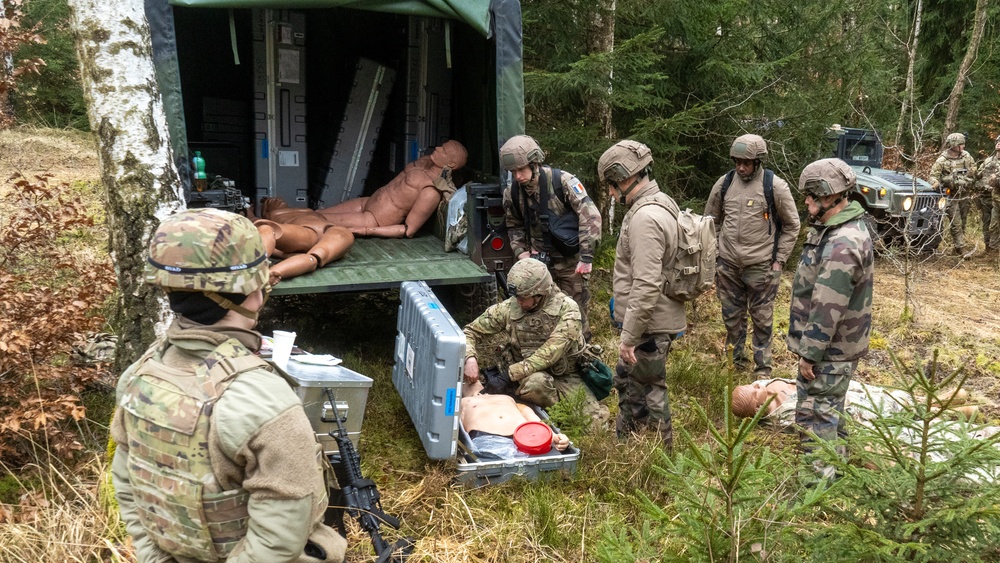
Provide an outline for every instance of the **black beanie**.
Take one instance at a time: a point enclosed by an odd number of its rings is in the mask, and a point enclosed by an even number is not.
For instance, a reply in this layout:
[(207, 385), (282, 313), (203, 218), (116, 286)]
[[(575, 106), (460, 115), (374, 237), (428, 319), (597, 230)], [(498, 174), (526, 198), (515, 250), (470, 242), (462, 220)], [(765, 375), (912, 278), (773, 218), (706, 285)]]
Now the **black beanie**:
[[(228, 310), (222, 307), (212, 300), (204, 293), (188, 291), (171, 291), (168, 295), (170, 307), (174, 312), (200, 324), (207, 325), (215, 324), (227, 314)], [(247, 296), (242, 294), (226, 293), (219, 293), (219, 295), (238, 305), (244, 302)]]

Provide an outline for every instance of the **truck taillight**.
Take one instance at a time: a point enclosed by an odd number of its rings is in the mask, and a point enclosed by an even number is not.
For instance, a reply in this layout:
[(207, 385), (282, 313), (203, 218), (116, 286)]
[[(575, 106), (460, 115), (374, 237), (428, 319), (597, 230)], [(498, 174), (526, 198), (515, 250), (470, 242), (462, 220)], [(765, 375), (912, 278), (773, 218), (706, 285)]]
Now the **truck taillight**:
[(491, 248), (495, 251), (501, 251), (504, 247), (504, 242), (502, 238), (497, 236), (493, 236), (490, 243)]

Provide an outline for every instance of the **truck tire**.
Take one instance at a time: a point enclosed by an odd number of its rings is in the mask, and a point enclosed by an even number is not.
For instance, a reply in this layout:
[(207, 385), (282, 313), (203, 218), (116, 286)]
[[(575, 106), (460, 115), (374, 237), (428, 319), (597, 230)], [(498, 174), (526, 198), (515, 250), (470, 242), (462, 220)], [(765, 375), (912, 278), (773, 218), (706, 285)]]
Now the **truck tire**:
[(486, 282), (445, 286), (439, 286), (433, 289), (449, 313), (459, 326), (463, 326), (476, 318), (490, 306), (498, 302), (498, 291), (496, 280), (494, 279)]

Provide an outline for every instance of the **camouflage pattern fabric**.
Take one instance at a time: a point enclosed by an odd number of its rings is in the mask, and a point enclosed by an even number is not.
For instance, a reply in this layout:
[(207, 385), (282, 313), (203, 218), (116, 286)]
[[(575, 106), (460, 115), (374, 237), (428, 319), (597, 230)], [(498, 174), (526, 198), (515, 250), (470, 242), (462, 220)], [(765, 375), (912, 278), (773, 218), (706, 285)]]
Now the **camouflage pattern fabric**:
[(968, 217), (972, 206), (971, 200), (973, 187), (976, 177), (976, 167), (973, 157), (966, 151), (962, 151), (958, 157), (951, 157), (945, 150), (939, 156), (931, 168), (929, 180), (933, 188), (944, 193), (946, 187), (949, 191), (947, 214), (953, 245), (957, 251), (965, 247), (964, 234)]
[[(841, 440), (835, 447), (838, 454), (846, 460), (847, 454), (846, 445), (842, 442), (847, 436), (845, 405), (846, 397), (853, 374), (857, 366), (857, 360), (848, 362), (818, 362), (812, 367), (815, 378), (811, 381), (805, 380), (800, 374), (796, 381), (797, 397), (795, 413), (795, 422), (800, 432), (800, 442), (803, 452), (807, 454), (815, 450), (816, 445), (807, 430), (819, 439), (830, 442)], [(813, 468), (824, 477), (832, 476), (832, 469), (815, 463)]]
[(781, 270), (773, 270), (768, 262), (742, 268), (733, 265), (720, 258), (717, 262), (716, 273), (716, 284), (717, 294), (722, 306), (722, 314), (727, 333), (726, 340), (727, 351), (732, 346), (734, 363), (740, 366), (748, 364), (745, 347), (747, 334), (747, 317), (749, 313), (753, 323), (752, 349), (755, 372), (759, 376), (768, 377), (771, 371), (772, 359), (772, 334), (774, 302), (780, 283)]
[(589, 274), (581, 275), (576, 273), (577, 262), (573, 260), (567, 261), (559, 260), (553, 262), (551, 270), (553, 280), (560, 290), (576, 302), (581, 312), (582, 330), (585, 339), (589, 341), (591, 334), (588, 317), (588, 307), (590, 298), (589, 285)]
[(165, 552), (204, 561), (224, 559), (247, 533), (249, 493), (242, 489), (224, 491), (215, 478), (208, 451), (211, 408), (239, 372), (248, 370), (266, 368), (266, 364), (234, 339), (229, 339), (216, 348), (191, 375), (164, 368), (159, 360), (167, 341), (152, 348), (125, 382), (119, 405), (128, 414), (123, 418), (129, 441), (129, 477), (140, 521), (157, 546)]
[(618, 392), (619, 400), (619, 411), (616, 421), (616, 433), (619, 438), (625, 438), (630, 433), (638, 431), (644, 427), (658, 433), (667, 451), (672, 448), (672, 423), (666, 379), (665, 365), (672, 341), (671, 334), (652, 335), (646, 342), (635, 348), (637, 362), (630, 366), (619, 360), (615, 369), (614, 385)]
[(118, 339), (117, 335), (106, 333), (88, 333), (86, 337), (74, 343), (71, 351), (70, 358), (73, 365), (82, 366), (94, 365), (99, 363), (110, 362), (114, 360), (115, 353)]
[(996, 155), (991, 155), (978, 168), (976, 186), (980, 193), (984, 208), (984, 236), (987, 250), (1000, 250), (1000, 158)]
[[(579, 386), (585, 386), (578, 375), (578, 360), (584, 350), (579, 309), (575, 302), (553, 286), (537, 310), (525, 312), (513, 297), (491, 307), (464, 328), (467, 343), (466, 357), (479, 357), (478, 346), (492, 335), (503, 333), (506, 337), (500, 351), (501, 362), (508, 371), (511, 380), (519, 385), (515, 392), (519, 397), (544, 407), (550, 406)], [(585, 410), (590, 414), (602, 410), (590, 392)]]

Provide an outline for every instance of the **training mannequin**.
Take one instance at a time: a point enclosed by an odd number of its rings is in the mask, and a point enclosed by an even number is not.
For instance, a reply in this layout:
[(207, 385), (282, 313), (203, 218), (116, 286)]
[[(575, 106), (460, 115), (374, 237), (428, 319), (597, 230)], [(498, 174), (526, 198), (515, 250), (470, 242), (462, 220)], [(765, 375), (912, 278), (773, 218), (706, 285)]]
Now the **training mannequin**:
[[(526, 422), (541, 420), (529, 406), (521, 403), (516, 403), (511, 396), (498, 394), (481, 394), (482, 386), (479, 382), (466, 386), (461, 403), (461, 420), (463, 428), (474, 438), (477, 433), (486, 433), (497, 436), (512, 437), (518, 426)], [(570, 445), (567, 435), (553, 433), (553, 447), (559, 451), (563, 451)]]
[(263, 219), (254, 220), (254, 224), (264, 240), (268, 256), (282, 259), (270, 267), (270, 285), (277, 285), (282, 279), (288, 279), (312, 271), (344, 256), (354, 243), (354, 235), (346, 228), (334, 225), (315, 211), (308, 209), (298, 209), (296, 214), (287, 216), (284, 222), (279, 222)]

